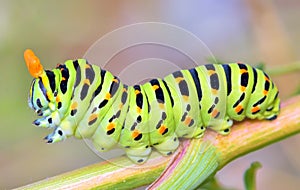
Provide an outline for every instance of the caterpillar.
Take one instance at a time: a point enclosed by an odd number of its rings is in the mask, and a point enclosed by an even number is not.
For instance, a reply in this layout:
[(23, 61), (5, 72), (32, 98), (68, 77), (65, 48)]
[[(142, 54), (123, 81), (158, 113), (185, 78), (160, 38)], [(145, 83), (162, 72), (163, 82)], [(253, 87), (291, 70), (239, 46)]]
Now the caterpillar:
[(240, 121), (246, 118), (264, 120), (275, 120), (279, 112), (280, 100), (278, 96), (278, 89), (267, 74), (260, 70), (243, 63), (217, 64), (207, 64), (190, 69), (177, 71), (161, 79), (153, 79), (141, 85), (127, 86), (111, 73), (95, 65), (90, 64), (84, 59), (68, 60), (63, 64), (58, 64), (54, 70), (44, 70), (39, 58), (29, 49), (24, 52), (24, 58), (30, 73), (34, 78), (31, 84), (28, 100), (29, 106), (41, 117), (32, 123), (38, 127), (53, 128), (53, 132), (44, 138), (49, 144), (61, 141), (71, 136), (78, 138), (90, 138), (95, 146), (100, 151), (107, 151), (117, 145), (124, 149), (128, 157), (134, 162), (140, 164), (145, 162), (154, 148), (163, 155), (171, 155), (179, 145), (179, 138), (201, 138), (207, 127), (223, 135), (229, 134), (234, 120)]

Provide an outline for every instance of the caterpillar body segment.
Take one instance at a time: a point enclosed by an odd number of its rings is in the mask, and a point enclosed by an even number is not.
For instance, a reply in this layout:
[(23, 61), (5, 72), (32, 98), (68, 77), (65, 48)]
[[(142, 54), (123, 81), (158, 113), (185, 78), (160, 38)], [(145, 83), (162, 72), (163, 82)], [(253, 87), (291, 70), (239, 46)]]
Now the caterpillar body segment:
[(154, 79), (141, 85), (127, 86), (109, 72), (89, 63), (85, 59), (69, 60), (52, 70), (44, 70), (38, 59), (30, 49), (24, 52), (25, 60), (30, 73), (34, 78), (29, 93), (28, 104), (41, 117), (33, 122), (36, 126), (54, 128), (54, 132), (44, 138), (48, 143), (59, 142), (71, 136), (78, 138), (90, 138), (99, 151), (107, 151), (116, 146), (122, 147), (130, 159), (136, 163), (144, 163), (148, 158), (153, 148), (165, 155), (170, 155), (178, 148), (180, 137), (189, 138), (199, 138), (204, 135), (206, 128), (210, 128), (221, 134), (228, 134), (234, 120), (240, 121), (246, 118), (271, 120), (276, 118), (279, 112), (280, 100), (278, 96), (278, 90), (267, 74), (246, 64), (239, 63), (225, 64), (209, 64), (186, 70), (177, 71), (161, 79)]

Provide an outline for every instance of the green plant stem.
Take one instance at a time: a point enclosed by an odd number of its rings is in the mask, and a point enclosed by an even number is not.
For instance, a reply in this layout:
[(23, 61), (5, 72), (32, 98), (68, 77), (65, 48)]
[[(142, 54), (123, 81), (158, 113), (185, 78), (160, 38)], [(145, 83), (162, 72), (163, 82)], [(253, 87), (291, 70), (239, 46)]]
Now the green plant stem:
[[(152, 183), (157, 178), (164, 169), (172, 157), (163, 157), (155, 153), (146, 164), (138, 166), (131, 163), (126, 157), (122, 157), (112, 160), (113, 164), (107, 161), (89, 166), (37, 182), (20, 188), (21, 189), (53, 189), (57, 188), (80, 189), (89, 189), (93, 188), (106, 189), (131, 189)], [(236, 158), (256, 150), (300, 132), (300, 96), (298, 96), (285, 101), (282, 105), (281, 113), (277, 119), (273, 121), (267, 121), (247, 120), (234, 125), (230, 134), (226, 136), (219, 135), (211, 130), (207, 131), (203, 139), (198, 140), (211, 141), (220, 153), (218, 171), (228, 163)]]
[(282, 65), (280, 67), (276, 68), (268, 69), (267, 72), (270, 76), (278, 76), (291, 73), (294, 72), (299, 72), (300, 70), (300, 61), (296, 61), (298, 62), (294, 62), (290, 64)]

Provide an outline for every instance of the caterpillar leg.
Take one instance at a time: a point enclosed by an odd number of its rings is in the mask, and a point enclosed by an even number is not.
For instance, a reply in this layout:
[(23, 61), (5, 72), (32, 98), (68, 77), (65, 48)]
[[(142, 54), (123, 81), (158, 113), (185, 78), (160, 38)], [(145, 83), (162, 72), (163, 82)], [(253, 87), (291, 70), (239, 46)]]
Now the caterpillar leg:
[(53, 143), (62, 141), (67, 138), (66, 137), (66, 136), (62, 129), (59, 127), (58, 127), (53, 131), (54, 132), (50, 134), (43, 139), (46, 140), (47, 143)]
[(220, 134), (224, 135), (228, 135), (230, 133), (230, 129), (233, 124), (233, 120), (231, 119), (230, 119), (227, 115), (221, 123), (220, 126), (215, 126), (211, 127), (212, 129)]
[(125, 151), (129, 159), (133, 161), (134, 163), (138, 164), (142, 164), (146, 161), (147, 161), (149, 157), (152, 150), (153, 149), (149, 146), (145, 146), (147, 147), (133, 148), (129, 148), (125, 149)]
[(166, 156), (168, 156), (174, 153), (178, 147), (179, 145), (179, 141), (177, 136), (174, 132), (174, 134), (168, 137), (165, 138), (167, 139), (163, 142), (157, 145), (153, 145), (157, 150), (159, 152), (163, 155)]
[(56, 126), (60, 123), (60, 117), (58, 112), (56, 111), (57, 112), (53, 112), (51, 115), (37, 119), (32, 123), (38, 127), (51, 128), (52, 128)]

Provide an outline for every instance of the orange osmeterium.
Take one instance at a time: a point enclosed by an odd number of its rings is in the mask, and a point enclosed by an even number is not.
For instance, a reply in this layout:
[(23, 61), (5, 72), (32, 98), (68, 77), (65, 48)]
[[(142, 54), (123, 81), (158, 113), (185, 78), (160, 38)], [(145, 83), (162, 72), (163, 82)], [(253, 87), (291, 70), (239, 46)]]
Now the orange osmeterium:
[(24, 53), (24, 58), (28, 69), (30, 74), (35, 78), (37, 78), (42, 75), (44, 71), (43, 67), (40, 62), (39, 58), (36, 56), (35, 55), (33, 51), (29, 49), (26, 49)]

